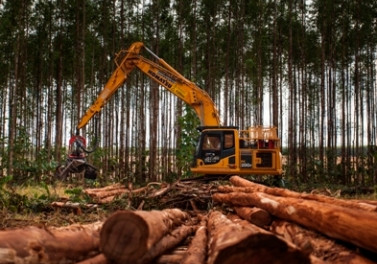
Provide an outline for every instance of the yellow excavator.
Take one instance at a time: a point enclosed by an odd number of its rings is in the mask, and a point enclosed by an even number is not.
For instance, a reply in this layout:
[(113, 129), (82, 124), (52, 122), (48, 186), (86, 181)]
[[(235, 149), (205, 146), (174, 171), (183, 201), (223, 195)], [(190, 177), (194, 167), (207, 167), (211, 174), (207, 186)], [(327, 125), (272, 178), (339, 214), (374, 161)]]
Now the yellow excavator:
[[(122, 50), (116, 55), (115, 62), (117, 67), (94, 103), (89, 108), (78, 124), (77, 129), (84, 127), (94, 115), (98, 113), (115, 92), (123, 85), (131, 72), (137, 68), (193, 108), (202, 124), (198, 129), (200, 133), (193, 164), (190, 170), (196, 175), (222, 176), (239, 175), (269, 175), (282, 176), (282, 159), (280, 149), (280, 140), (277, 135), (277, 128), (260, 126), (252, 127), (242, 130), (232, 126), (223, 126), (220, 121), (219, 113), (214, 103), (208, 94), (194, 83), (184, 77), (166, 62), (155, 54), (141, 42), (135, 42), (126, 50)], [(148, 52), (156, 61), (149, 60), (140, 54), (142, 49)]]

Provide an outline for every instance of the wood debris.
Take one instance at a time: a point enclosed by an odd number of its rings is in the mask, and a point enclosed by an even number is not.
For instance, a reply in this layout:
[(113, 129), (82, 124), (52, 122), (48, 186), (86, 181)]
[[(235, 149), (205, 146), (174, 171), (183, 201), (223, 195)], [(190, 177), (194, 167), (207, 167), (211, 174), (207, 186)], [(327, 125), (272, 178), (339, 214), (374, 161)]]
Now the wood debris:
[(0, 263), (70, 263), (93, 264), (130, 263), (188, 264), (225, 263), (376, 263), (377, 255), (377, 205), (376, 201), (360, 200), (346, 200), (313, 193), (300, 193), (280, 188), (273, 188), (251, 182), (234, 175), (226, 185), (220, 186), (214, 182), (205, 184), (198, 182), (153, 183), (134, 190), (131, 184), (127, 187), (119, 184), (101, 188), (87, 189), (83, 191), (92, 198), (93, 203), (86, 205), (69, 202), (52, 204), (56, 208), (67, 208), (83, 214), (87, 211), (80, 208), (95, 208), (116, 199), (126, 200), (129, 209), (116, 211), (102, 222), (91, 227), (66, 227), (61, 229), (32, 227), (6, 231), (0, 231)]

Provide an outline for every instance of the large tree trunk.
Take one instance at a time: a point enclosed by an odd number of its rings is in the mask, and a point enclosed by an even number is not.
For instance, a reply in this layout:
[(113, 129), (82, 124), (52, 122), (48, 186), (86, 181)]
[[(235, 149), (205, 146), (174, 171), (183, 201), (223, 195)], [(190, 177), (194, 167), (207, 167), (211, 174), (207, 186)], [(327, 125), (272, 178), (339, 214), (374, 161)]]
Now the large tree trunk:
[(99, 251), (99, 234), (102, 223), (98, 222), (90, 225), (76, 225), (60, 228), (42, 228), (31, 226), (22, 229), (8, 230), (0, 232), (0, 263), (21, 263), (25, 264), (32, 263), (74, 263), (83, 259), (91, 254)]
[(273, 215), (286, 220), (292, 221), (299, 224), (327, 235), (330, 237), (342, 240), (372, 251), (377, 252), (377, 244), (374, 242), (377, 241), (377, 214), (373, 212), (369, 212), (364, 210), (353, 209), (316, 201), (287, 197), (282, 197), (274, 196), (259, 192), (249, 193), (243, 193), (234, 192), (230, 193), (217, 193), (213, 195), (214, 201), (228, 203), (237, 206), (256, 206), (266, 210)]
[(240, 219), (236, 222), (229, 219), (219, 211), (213, 211), (209, 214), (208, 229), (210, 240), (208, 255), (208, 264), (219, 263), (228, 263), (230, 264), (237, 263), (310, 263), (309, 257), (302, 252), (291, 246), (283, 240), (272, 234), (246, 221)]
[(189, 218), (188, 214), (178, 209), (168, 209), (161, 211), (120, 211), (115, 213), (106, 220), (101, 231), (100, 238), (100, 246), (102, 251), (109, 261), (120, 264), (127, 263), (135, 263), (149, 251), (160, 239), (179, 225)]
[(325, 237), (313, 231), (305, 229), (300, 226), (293, 223), (279, 220), (273, 222), (270, 228), (272, 232), (281, 236), (288, 241), (294, 244), (302, 250), (319, 258), (331, 263), (337, 263), (341, 264), (346, 263), (352, 264), (353, 263), (357, 264), (366, 263), (375, 263), (359, 255), (355, 252), (350, 250), (336, 242)]

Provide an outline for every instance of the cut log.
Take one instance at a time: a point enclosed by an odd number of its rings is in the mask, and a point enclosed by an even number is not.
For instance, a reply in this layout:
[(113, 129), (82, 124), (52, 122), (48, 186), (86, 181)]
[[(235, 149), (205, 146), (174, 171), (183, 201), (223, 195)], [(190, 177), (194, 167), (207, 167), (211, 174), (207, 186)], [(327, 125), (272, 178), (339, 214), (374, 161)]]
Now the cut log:
[(207, 223), (207, 219), (205, 218), (200, 225), (200, 226), (197, 230), (194, 237), (191, 242), (188, 248), (186, 253), (180, 263), (183, 264), (204, 264), (206, 259), (207, 253)]
[(213, 195), (214, 201), (227, 203), (236, 206), (256, 206), (266, 210), (271, 214), (277, 217), (300, 224), (308, 228), (313, 229), (330, 237), (342, 240), (372, 251), (377, 252), (377, 244), (374, 242), (377, 241), (377, 214), (373, 212), (369, 212), (364, 210), (354, 209), (311, 200), (306, 200), (288, 197), (283, 197), (270, 195), (258, 192), (253, 193), (234, 192), (230, 193), (217, 193)]
[(357, 203), (363, 204), (367, 204), (377, 206), (377, 200), (370, 200), (354, 199), (350, 199), (350, 201)]
[(103, 254), (99, 254), (93, 257), (82, 261), (75, 264), (108, 264), (108, 262), (106, 258)]
[(83, 204), (75, 202), (65, 201), (67, 202), (60, 202), (56, 201), (51, 203), (51, 206), (58, 209), (58, 210), (61, 209), (65, 208), (71, 210), (77, 215), (81, 215), (82, 213), (82, 208), (87, 209), (89, 210), (98, 208), (98, 205), (96, 204)]
[(112, 201), (117, 197), (123, 195), (127, 193), (130, 193), (130, 191), (124, 187), (119, 187), (115, 188), (116, 187), (109, 189), (97, 189), (99, 190), (92, 189), (88, 189), (84, 190), (84, 193), (88, 194), (93, 200), (94, 202), (102, 204), (111, 202)]
[(94, 194), (98, 192), (103, 192), (115, 190), (120, 189), (125, 189), (125, 187), (121, 184), (117, 183), (119, 184), (115, 184), (107, 186), (100, 188), (87, 188), (83, 191), (88, 194), (90, 194), (89, 195), (94, 193)]
[(99, 234), (102, 223), (98, 222), (90, 225), (74, 225), (62, 228), (44, 228), (33, 226), (11, 230), (0, 231), (0, 263), (73, 263), (82, 260), (99, 252)]
[(231, 176), (230, 180), (232, 184), (238, 187), (247, 187), (243, 189), (236, 188), (229, 186), (219, 186), (218, 190), (222, 192), (238, 191), (247, 192), (254, 192), (258, 191), (277, 196), (291, 197), (295, 198), (299, 198), (318, 201), (351, 208), (367, 210), (368, 211), (377, 211), (377, 205), (359, 202), (354, 202), (350, 200), (339, 199), (323, 195), (317, 194), (312, 194), (295, 192), (287, 189), (267, 187), (267, 186), (251, 182), (238, 176)]
[(163, 255), (157, 259), (155, 263), (158, 264), (181, 264), (181, 262), (183, 255), (181, 254), (170, 254), (168, 255)]
[(100, 234), (100, 248), (107, 258), (110, 261), (121, 264), (126, 263), (135, 263), (151, 249), (162, 237), (189, 218), (188, 214), (178, 209), (168, 209), (160, 211), (119, 211), (115, 213), (106, 220)]
[[(116, 184), (109, 186), (101, 188), (95, 188), (85, 189), (84, 192), (92, 198), (96, 202), (102, 204), (112, 202), (116, 198), (120, 196), (128, 194), (129, 196), (134, 195), (145, 195), (149, 192), (155, 191), (153, 195), (160, 196), (169, 191), (169, 188), (165, 186), (165, 184), (157, 182), (150, 182), (145, 186), (137, 189), (133, 189), (131, 184), (128, 189), (124, 186), (120, 184)], [(161, 190), (156, 190), (151, 186), (160, 186)]]
[(239, 263), (310, 263), (309, 256), (298, 250), (289, 246), (286, 242), (275, 235), (260, 228), (244, 220), (236, 223), (232, 221), (219, 211), (213, 211), (209, 213), (208, 221), (209, 243), (208, 260), (208, 264), (219, 263), (224, 263), (228, 264)]
[(195, 226), (191, 226), (181, 225), (170, 233), (166, 235), (159, 241), (149, 249), (143, 257), (136, 262), (136, 263), (141, 264), (145, 264), (152, 263), (153, 260), (167, 251), (174, 248), (175, 247), (181, 242), (194, 232), (195, 232), (196, 228)]
[(173, 250), (172, 251), (162, 255), (155, 260), (154, 263), (155, 264), (181, 264), (182, 259), (187, 249), (188, 248), (184, 246), (180, 246), (178, 247), (177, 247)]
[(271, 221), (271, 217), (269, 213), (265, 210), (255, 207), (236, 207), (234, 208), (238, 216), (245, 220), (246, 220), (255, 225), (260, 227), (264, 227), (270, 225)]
[(308, 230), (296, 224), (289, 222), (281, 220), (275, 220), (271, 225), (270, 230), (274, 233), (281, 236), (285, 239), (293, 243), (302, 250), (315, 256), (327, 262), (334, 263), (345, 264), (343, 263), (354, 264), (363, 264), (370, 264), (375, 263), (370, 260), (343, 246), (337, 243), (333, 240), (327, 238), (318, 233), (311, 230)]

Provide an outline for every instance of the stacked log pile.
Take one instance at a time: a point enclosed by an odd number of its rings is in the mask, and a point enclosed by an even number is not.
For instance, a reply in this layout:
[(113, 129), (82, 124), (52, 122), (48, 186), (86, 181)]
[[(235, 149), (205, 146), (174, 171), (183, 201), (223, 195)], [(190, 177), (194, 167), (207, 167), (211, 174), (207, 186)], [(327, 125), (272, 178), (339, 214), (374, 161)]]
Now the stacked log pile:
[[(377, 250), (377, 210), (373, 202), (363, 201), (342, 200), (322, 195), (299, 193), (279, 188), (273, 188), (253, 183), (242, 178), (235, 176), (230, 179), (233, 186), (219, 186), (219, 192), (213, 195), (214, 201), (230, 204), (236, 208), (240, 207), (255, 207), (267, 211), (274, 219), (273, 223), (267, 228), (276, 234), (281, 236), (317, 257), (331, 263), (371, 263), (371, 261), (356, 252), (363, 251), (368, 251), (373, 259)], [(352, 245), (353, 251), (343, 244)]]
[(299, 193), (280, 188), (273, 188), (251, 182), (237, 176), (232, 176), (228, 185), (205, 184), (176, 182), (172, 184), (156, 184), (133, 190), (129, 187), (116, 186), (87, 190), (97, 203), (104, 203), (110, 193), (129, 200), (133, 204), (132, 196), (138, 195), (137, 202), (143, 201), (147, 202), (158, 200), (163, 209), (157, 210), (143, 210), (144, 203), (134, 205), (136, 209), (115, 211), (105, 221), (83, 226), (72, 226), (61, 228), (32, 227), (14, 230), (0, 231), (0, 263), (79, 263), (83, 264), (138, 263), (207, 263), (211, 264), (218, 263), (374, 263), (377, 255), (377, 204), (366, 200), (344, 200), (316, 194)]

